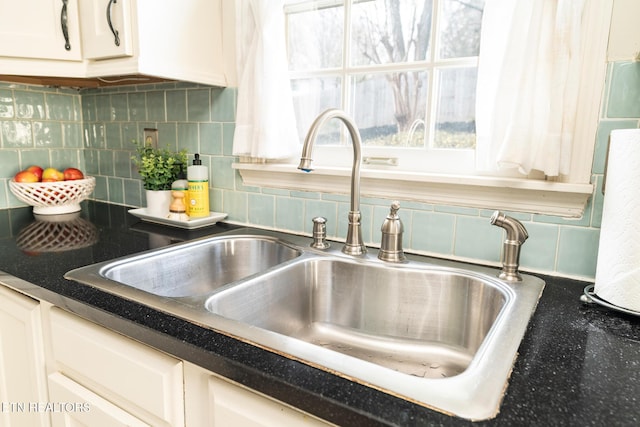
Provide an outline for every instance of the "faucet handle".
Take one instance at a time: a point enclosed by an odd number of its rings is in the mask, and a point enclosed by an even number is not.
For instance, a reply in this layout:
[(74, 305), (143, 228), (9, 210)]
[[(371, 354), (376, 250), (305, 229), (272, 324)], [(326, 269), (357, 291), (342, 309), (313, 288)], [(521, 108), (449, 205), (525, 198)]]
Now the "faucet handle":
[(394, 219), (398, 217), (397, 214), (397, 213), (400, 208), (400, 203), (397, 201), (393, 201), (390, 207), (390, 213), (388, 217), (386, 218), (389, 218)]
[(329, 248), (330, 244), (326, 240), (326, 224), (327, 220), (323, 217), (315, 217), (312, 219), (313, 225), (313, 241), (310, 246), (317, 249), (325, 249)]

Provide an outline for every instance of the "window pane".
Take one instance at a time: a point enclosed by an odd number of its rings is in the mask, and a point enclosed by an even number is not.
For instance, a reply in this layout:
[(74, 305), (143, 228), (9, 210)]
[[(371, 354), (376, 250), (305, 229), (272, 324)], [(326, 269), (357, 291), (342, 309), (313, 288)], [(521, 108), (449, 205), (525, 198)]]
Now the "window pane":
[[(302, 79), (294, 79), (291, 81), (295, 114), (300, 141), (303, 141), (307, 131), (310, 127), (313, 121), (320, 113), (329, 108), (341, 108), (341, 88), (342, 82), (340, 77), (330, 77), (322, 78), (318, 78)], [(331, 120), (323, 129), (317, 140), (317, 144), (335, 144), (339, 142), (339, 137), (327, 137), (327, 133), (330, 133), (332, 125), (339, 130), (339, 122), (336, 120)]]
[(477, 68), (460, 68), (444, 69), (438, 72), (439, 84), (434, 143), (434, 148), (475, 148), (475, 92), (477, 76)]
[(430, 35), (432, 12), (432, 1), (426, 0), (400, 0), (392, 2), (381, 0), (356, 2), (352, 9), (352, 24), (351, 65), (362, 65), (397, 63), (425, 60), (430, 44)]
[[(440, 159), (440, 155), (464, 157), (475, 147), (475, 93), (481, 19), (485, 0), (350, 0), (286, 0), (290, 62), (293, 73), (292, 85), (299, 132), (301, 141), (314, 120), (326, 108), (342, 108), (353, 117), (359, 129), (368, 154), (399, 157), (403, 167), (434, 170), (447, 170)], [(345, 129), (337, 119), (323, 125), (318, 143), (325, 146), (319, 152), (335, 153), (334, 145), (350, 144)], [(342, 26), (346, 16), (349, 20), (350, 28), (348, 40)], [(432, 29), (437, 29), (437, 45), (430, 39)], [(349, 61), (342, 63), (343, 49), (348, 49)], [(456, 59), (455, 64), (438, 59)], [(329, 161), (338, 161), (332, 153)]]
[(458, 0), (441, 0), (441, 12), (439, 17), (440, 23), (440, 45), (439, 54), (441, 58), (453, 58), (477, 56), (479, 52), (480, 35), (482, 15), (485, 0), (467, 0), (463, 2)]
[(354, 118), (359, 127), (364, 144), (374, 146), (405, 147), (424, 147), (424, 125), (427, 90), (427, 72), (408, 72), (384, 73), (353, 76), (352, 81), (352, 97)]
[(292, 13), (287, 15), (288, 29), (288, 43), (289, 69), (295, 71), (341, 67), (342, 63), (343, 49), (344, 6), (335, 6), (329, 8)]

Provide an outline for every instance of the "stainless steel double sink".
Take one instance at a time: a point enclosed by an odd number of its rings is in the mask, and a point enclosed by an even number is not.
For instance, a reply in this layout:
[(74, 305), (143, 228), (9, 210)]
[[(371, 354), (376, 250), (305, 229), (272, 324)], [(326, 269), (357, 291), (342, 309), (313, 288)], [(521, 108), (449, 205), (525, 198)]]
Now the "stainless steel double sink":
[(141, 303), (311, 365), (439, 411), (474, 420), (491, 418), (496, 415), (522, 338), (544, 286), (543, 280), (525, 274), (523, 282), (511, 283), (499, 280), (495, 269), (409, 255), (409, 261), (401, 264), (384, 263), (373, 256), (352, 257), (342, 254), (337, 248), (321, 251), (309, 248), (309, 238), (255, 229), (242, 229), (232, 232), (81, 268), (68, 272), (65, 277)]

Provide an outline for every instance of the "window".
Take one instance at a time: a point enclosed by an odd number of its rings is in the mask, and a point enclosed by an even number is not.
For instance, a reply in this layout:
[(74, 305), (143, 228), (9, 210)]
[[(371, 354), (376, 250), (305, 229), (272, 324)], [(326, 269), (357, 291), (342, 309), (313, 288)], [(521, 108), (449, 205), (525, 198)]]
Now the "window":
[[(341, 108), (353, 117), (361, 132), (365, 157), (395, 158), (399, 169), (438, 172), (453, 172), (451, 164), (458, 165), (456, 172), (467, 172), (473, 167), (473, 151), (475, 144), (475, 93), (481, 21), (484, 0), (414, 0), (382, 1), (369, 0), (317, 1), (289, 1), (285, 9), (287, 26), (289, 63), (296, 115), (301, 140), (315, 117), (326, 108)], [(343, 166), (349, 163), (349, 155), (336, 155), (349, 143), (338, 122), (327, 124), (324, 137), (317, 142), (325, 147), (314, 152), (321, 164), (323, 153), (335, 164), (335, 158), (344, 159)]]
[[(606, 73), (606, 51), (613, 0), (587, 2), (581, 25), (587, 30), (584, 38), (586, 65), (579, 70), (581, 85), (579, 90), (576, 132), (570, 154), (571, 172), (551, 181), (541, 174), (525, 177), (512, 173), (485, 175), (475, 173), (475, 98), (481, 19), (485, 4), (492, 5), (488, 0), (285, 0), (285, 15), (291, 84), (301, 142), (314, 118), (326, 108), (339, 107), (353, 117), (363, 136), (365, 163), (361, 170), (361, 192), (363, 196), (388, 197), (437, 204), (540, 213), (568, 217), (580, 217), (593, 191), (591, 171), (599, 109)], [(351, 147), (342, 125), (336, 120), (326, 124), (314, 150), (314, 173), (302, 175), (296, 168), (297, 162), (239, 162), (234, 165), (247, 185), (348, 194), (350, 186)], [(366, 157), (374, 159), (367, 164)]]

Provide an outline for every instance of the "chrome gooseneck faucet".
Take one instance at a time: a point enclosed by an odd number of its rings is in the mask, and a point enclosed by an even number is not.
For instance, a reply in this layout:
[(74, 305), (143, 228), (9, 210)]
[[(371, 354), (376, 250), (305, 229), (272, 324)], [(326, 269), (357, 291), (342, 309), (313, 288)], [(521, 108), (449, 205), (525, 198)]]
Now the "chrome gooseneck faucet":
[(311, 163), (312, 150), (320, 129), (324, 123), (333, 118), (337, 118), (343, 122), (349, 132), (352, 141), (353, 151), (353, 161), (351, 181), (351, 202), (350, 211), (348, 215), (348, 229), (346, 241), (342, 251), (347, 254), (352, 255), (361, 255), (367, 251), (362, 239), (361, 222), (361, 213), (359, 209), (360, 189), (361, 140), (360, 134), (353, 120), (341, 110), (335, 109), (328, 109), (319, 115), (312, 124), (308, 132), (304, 142), (300, 163), (298, 169), (308, 172), (312, 171)]

